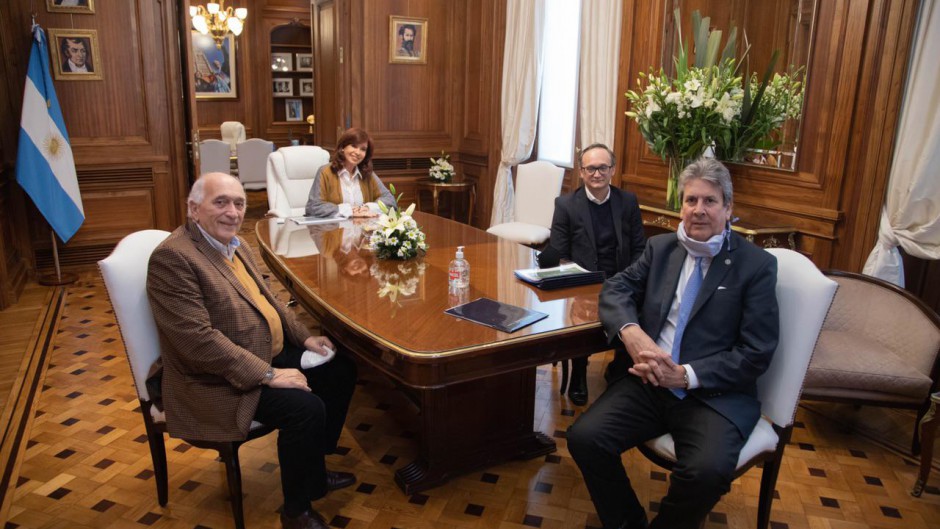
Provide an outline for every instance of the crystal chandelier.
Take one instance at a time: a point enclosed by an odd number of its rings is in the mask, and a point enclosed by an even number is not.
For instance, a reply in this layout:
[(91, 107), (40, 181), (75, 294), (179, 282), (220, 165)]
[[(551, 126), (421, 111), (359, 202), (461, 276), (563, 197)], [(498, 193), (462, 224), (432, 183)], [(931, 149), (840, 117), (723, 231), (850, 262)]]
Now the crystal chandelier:
[(205, 6), (190, 6), (190, 13), (193, 28), (204, 35), (211, 35), (215, 41), (217, 48), (221, 49), (224, 39), (229, 31), (236, 36), (240, 35), (243, 29), (244, 21), (247, 16), (247, 8), (239, 8), (225, 7), (225, 0), (220, 0), (216, 2), (210, 2)]

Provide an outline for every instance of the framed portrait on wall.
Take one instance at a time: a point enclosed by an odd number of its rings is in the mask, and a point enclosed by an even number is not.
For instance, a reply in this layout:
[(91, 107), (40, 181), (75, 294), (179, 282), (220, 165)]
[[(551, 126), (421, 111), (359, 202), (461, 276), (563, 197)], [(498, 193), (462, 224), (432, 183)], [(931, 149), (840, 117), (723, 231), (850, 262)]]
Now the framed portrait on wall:
[(94, 14), (94, 0), (46, 0), (47, 11), (51, 13), (59, 12), (81, 14)]
[(294, 95), (293, 90), (293, 78), (273, 78), (272, 93), (274, 97), (289, 97)]
[(288, 72), (293, 71), (293, 58), (291, 53), (271, 53), (271, 68), (273, 72)]
[(287, 99), (285, 102), (285, 111), (286, 121), (303, 121), (303, 105), (301, 99)]
[(312, 53), (298, 53), (294, 55), (296, 60), (295, 67), (295, 71), (304, 71), (308, 72), (312, 71), (312, 61)]
[(213, 37), (192, 30), (193, 72), (196, 99), (237, 99), (237, 76), (235, 56), (235, 39), (231, 33), (227, 34), (222, 43), (221, 49), (217, 47)]
[(416, 64), (427, 64), (427, 29), (428, 23), (426, 18), (405, 17), (392, 15), (390, 19), (389, 30), (389, 63)]
[(313, 79), (299, 79), (299, 96), (314, 96), (314, 84)]
[(63, 29), (49, 28), (50, 50), (53, 60), (53, 72), (55, 80), (66, 81), (78, 81), (99, 80), (103, 79), (101, 57), (99, 50), (96, 30)]

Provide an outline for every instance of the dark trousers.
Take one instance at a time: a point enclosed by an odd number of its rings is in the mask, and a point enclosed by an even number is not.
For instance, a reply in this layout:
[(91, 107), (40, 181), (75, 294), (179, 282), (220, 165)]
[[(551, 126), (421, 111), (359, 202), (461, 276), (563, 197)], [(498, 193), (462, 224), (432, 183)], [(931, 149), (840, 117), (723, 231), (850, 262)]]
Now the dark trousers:
[(645, 511), (632, 488), (621, 460), (621, 454), (631, 448), (665, 433), (671, 433), (675, 441), (677, 461), (673, 469), (667, 494), (662, 500), (658, 515), (649, 527), (660, 529), (696, 529), (701, 521), (730, 487), (739, 453), (745, 441), (734, 424), (691, 395), (681, 400), (665, 389), (642, 383), (639, 378), (630, 375), (611, 384), (593, 405), (568, 429), (567, 440), (569, 450), (582, 473), (590, 495), (603, 526), (608, 529), (636, 524), (645, 518)]
[[(285, 514), (293, 517), (310, 508), (310, 502), (326, 495), (326, 478), (325, 455), (334, 452), (343, 427), (355, 385), (357, 371), (355, 363), (340, 351), (330, 362), (309, 370), (302, 370), (313, 393), (295, 389), (279, 389), (263, 386), (254, 420), (279, 429), (277, 444)], [(300, 358), (305, 348), (286, 344), (284, 350), (273, 359), (272, 366), (278, 368), (300, 368)]]

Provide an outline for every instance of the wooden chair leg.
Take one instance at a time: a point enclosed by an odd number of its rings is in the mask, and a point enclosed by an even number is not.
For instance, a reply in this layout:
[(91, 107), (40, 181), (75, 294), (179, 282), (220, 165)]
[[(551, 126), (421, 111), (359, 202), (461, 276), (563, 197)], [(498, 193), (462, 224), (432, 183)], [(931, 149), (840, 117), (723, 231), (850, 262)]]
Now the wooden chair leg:
[(928, 480), (933, 458), (933, 450), (937, 427), (940, 422), (940, 414), (937, 413), (937, 407), (940, 402), (940, 392), (932, 395), (929, 409), (920, 422), (920, 433), (921, 437), (920, 456), (921, 457), (919, 474), (911, 492), (912, 496), (919, 497), (921, 496)]
[(772, 459), (764, 463), (761, 480), (759, 495), (758, 515), (756, 529), (767, 529), (769, 525), (771, 511), (775, 488), (782, 462), (785, 447), (789, 442), (792, 432), (792, 426), (782, 431), (779, 436), (777, 449)]
[(566, 393), (569, 380), (569, 370), (570, 360), (561, 360), (562, 372), (562, 377), (560, 387), (560, 394), (563, 395)]
[(219, 454), (225, 465), (228, 487), (230, 495), (231, 506), (236, 529), (245, 529), (243, 509), (243, 499), (241, 483), (240, 465), (238, 455), (238, 443), (229, 443), (219, 448)]
[(155, 484), (157, 489), (158, 501), (159, 505), (166, 507), (168, 500), (168, 473), (165, 444), (163, 432), (153, 421), (147, 414), (150, 407), (150, 403), (142, 404), (142, 412), (144, 416), (145, 427), (154, 470)]

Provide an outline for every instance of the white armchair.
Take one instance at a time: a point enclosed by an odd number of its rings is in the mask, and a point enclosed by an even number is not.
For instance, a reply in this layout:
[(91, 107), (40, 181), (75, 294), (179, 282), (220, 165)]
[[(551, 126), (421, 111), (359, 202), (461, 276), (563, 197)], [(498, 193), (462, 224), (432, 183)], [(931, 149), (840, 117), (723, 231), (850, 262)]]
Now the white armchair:
[(487, 232), (502, 238), (530, 246), (543, 244), (549, 239), (554, 207), (554, 199), (560, 195), (565, 170), (543, 160), (517, 166), (515, 189), (514, 217), (512, 222), (498, 224), (490, 227)]
[(266, 188), (266, 167), (267, 159), (274, 149), (274, 142), (256, 138), (237, 143), (237, 151), (238, 176), (245, 189), (255, 190)]
[(226, 121), (221, 124), (221, 136), (222, 140), (230, 145), (230, 153), (235, 154), (236, 152), (237, 144), (246, 140), (246, 131), (244, 125), (237, 121)]
[(329, 152), (317, 146), (290, 146), (281, 148), (269, 155), (267, 165), (267, 189), (269, 205), (269, 215), (283, 218), (303, 216), (310, 191), (318, 169), (329, 162)]
[[(837, 284), (823, 275), (810, 260), (795, 251), (784, 249), (769, 249), (777, 259), (778, 269), (776, 290), (779, 308), (780, 326), (779, 342), (769, 369), (758, 379), (758, 394), (761, 405), (761, 418), (747, 440), (738, 458), (736, 477), (741, 475), (757, 463), (764, 462), (759, 494), (757, 528), (764, 529), (768, 527), (774, 490), (782, 460), (784, 449), (790, 438), (804, 378), (825, 318), (837, 289)], [(641, 452), (658, 465), (668, 468), (676, 461), (674, 443), (671, 435), (666, 434), (639, 446)]]
[[(124, 237), (109, 256), (98, 263), (122, 337), (135, 388), (137, 392), (152, 460), (159, 504), (165, 507), (168, 502), (168, 470), (164, 437), (166, 430), (165, 414), (158, 409), (148, 391), (146, 380), (151, 367), (161, 355), (158, 331), (147, 296), (146, 283), (150, 256), (160, 243), (170, 236), (169, 232), (158, 230), (142, 230)], [(226, 442), (186, 441), (200, 448), (218, 450), (220, 459), (225, 465), (232, 510), (236, 529), (244, 529), (243, 500), (238, 453), (238, 448), (244, 441)], [(265, 435), (274, 430), (253, 420), (246, 441)]]
[(213, 172), (221, 172), (227, 174), (231, 174), (231, 153), (229, 145), (224, 141), (210, 139), (200, 142), (200, 174), (205, 174)]

